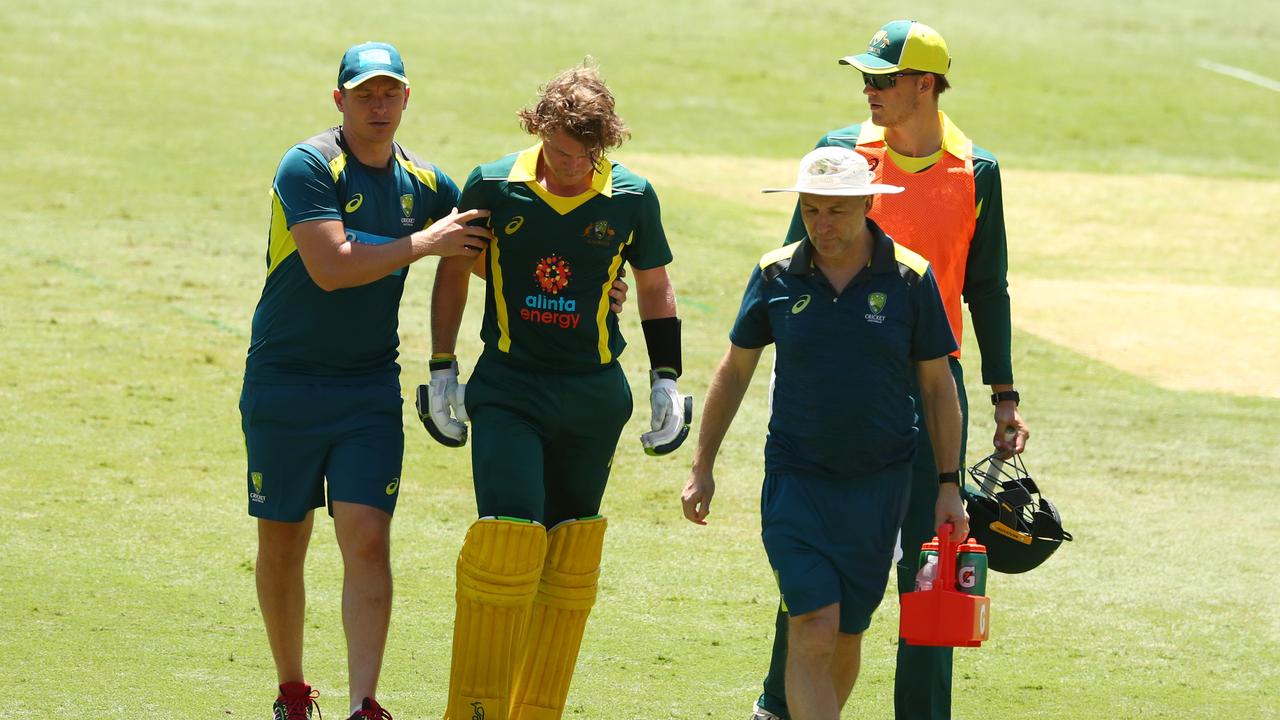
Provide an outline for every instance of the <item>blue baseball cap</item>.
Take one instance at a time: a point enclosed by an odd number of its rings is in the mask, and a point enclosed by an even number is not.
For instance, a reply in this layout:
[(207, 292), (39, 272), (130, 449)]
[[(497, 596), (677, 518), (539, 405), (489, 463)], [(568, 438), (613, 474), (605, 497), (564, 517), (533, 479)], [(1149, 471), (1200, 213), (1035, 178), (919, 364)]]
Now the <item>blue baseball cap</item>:
[(390, 77), (408, 86), (409, 82), (405, 74), (404, 65), (398, 50), (388, 43), (374, 42), (366, 42), (352, 47), (345, 52), (341, 62), (338, 77), (338, 86), (344, 89), (352, 89), (371, 78), (378, 76)]

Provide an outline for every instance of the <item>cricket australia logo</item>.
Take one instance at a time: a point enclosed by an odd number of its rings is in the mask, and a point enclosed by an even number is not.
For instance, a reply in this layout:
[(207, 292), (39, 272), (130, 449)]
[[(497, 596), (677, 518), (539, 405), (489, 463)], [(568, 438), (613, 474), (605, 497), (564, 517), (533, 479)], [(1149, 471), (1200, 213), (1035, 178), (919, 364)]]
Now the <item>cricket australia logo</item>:
[(885, 316), (881, 314), (887, 302), (887, 297), (885, 293), (877, 292), (872, 292), (867, 297), (867, 301), (870, 312), (864, 316), (867, 321), (872, 323), (879, 324), (883, 323)]
[(888, 34), (885, 30), (881, 29), (873, 37), (870, 42), (868, 48), (868, 53), (878, 56), (889, 44)]
[(253, 489), (250, 493), (250, 501), (257, 503), (265, 503), (267, 497), (261, 493), (264, 485), (263, 474), (260, 472), (250, 472), (250, 478)]
[(414, 222), (413, 214), (414, 202), (413, 194), (404, 194), (400, 196), (400, 205), (404, 216), (401, 220), (403, 226), (412, 226)]
[(607, 220), (602, 220), (589, 224), (583, 231), (582, 236), (588, 244), (597, 245), (609, 245), (616, 233), (614, 229), (610, 227)]

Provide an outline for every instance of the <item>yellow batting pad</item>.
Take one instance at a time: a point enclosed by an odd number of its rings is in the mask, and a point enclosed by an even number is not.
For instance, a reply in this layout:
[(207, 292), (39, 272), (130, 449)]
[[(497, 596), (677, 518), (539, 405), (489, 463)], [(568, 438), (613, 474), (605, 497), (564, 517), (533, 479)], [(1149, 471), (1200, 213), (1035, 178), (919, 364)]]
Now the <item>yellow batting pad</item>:
[(514, 666), (526, 629), (530, 607), (536, 593), (546, 554), (547, 533), (541, 524), (482, 518), (469, 529), (457, 562), (457, 605), (453, 642), (453, 656), (445, 720), (503, 720), (507, 717)]
[(512, 691), (511, 720), (558, 720), (562, 715), (587, 619), (596, 598), (600, 561), (607, 521), (602, 518), (570, 521), (558, 525), (548, 532), (548, 554), (529, 620), (528, 629)]

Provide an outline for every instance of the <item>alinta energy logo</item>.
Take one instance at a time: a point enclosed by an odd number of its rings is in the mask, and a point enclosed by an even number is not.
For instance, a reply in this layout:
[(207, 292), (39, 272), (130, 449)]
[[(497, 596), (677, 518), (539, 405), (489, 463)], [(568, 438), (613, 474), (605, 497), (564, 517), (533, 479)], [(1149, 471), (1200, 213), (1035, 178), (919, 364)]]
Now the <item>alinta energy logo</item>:
[(576, 300), (560, 296), (570, 283), (573, 274), (570, 264), (564, 259), (554, 254), (537, 261), (533, 275), (543, 293), (535, 293), (527, 296), (520, 312), (521, 318), (529, 322), (557, 326), (563, 329), (576, 328), (581, 320), (580, 314), (576, 312)]

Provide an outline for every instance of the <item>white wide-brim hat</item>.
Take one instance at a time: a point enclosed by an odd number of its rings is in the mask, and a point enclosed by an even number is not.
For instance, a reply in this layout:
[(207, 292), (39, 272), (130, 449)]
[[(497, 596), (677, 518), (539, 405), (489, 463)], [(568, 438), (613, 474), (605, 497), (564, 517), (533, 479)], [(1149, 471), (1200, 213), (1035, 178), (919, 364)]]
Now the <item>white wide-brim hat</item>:
[(818, 148), (808, 153), (800, 162), (795, 185), (787, 188), (764, 188), (763, 193), (793, 192), (829, 196), (863, 196), (879, 194), (895, 194), (904, 191), (903, 187), (873, 182), (875, 178), (865, 158), (854, 150), (841, 147), (830, 146)]

